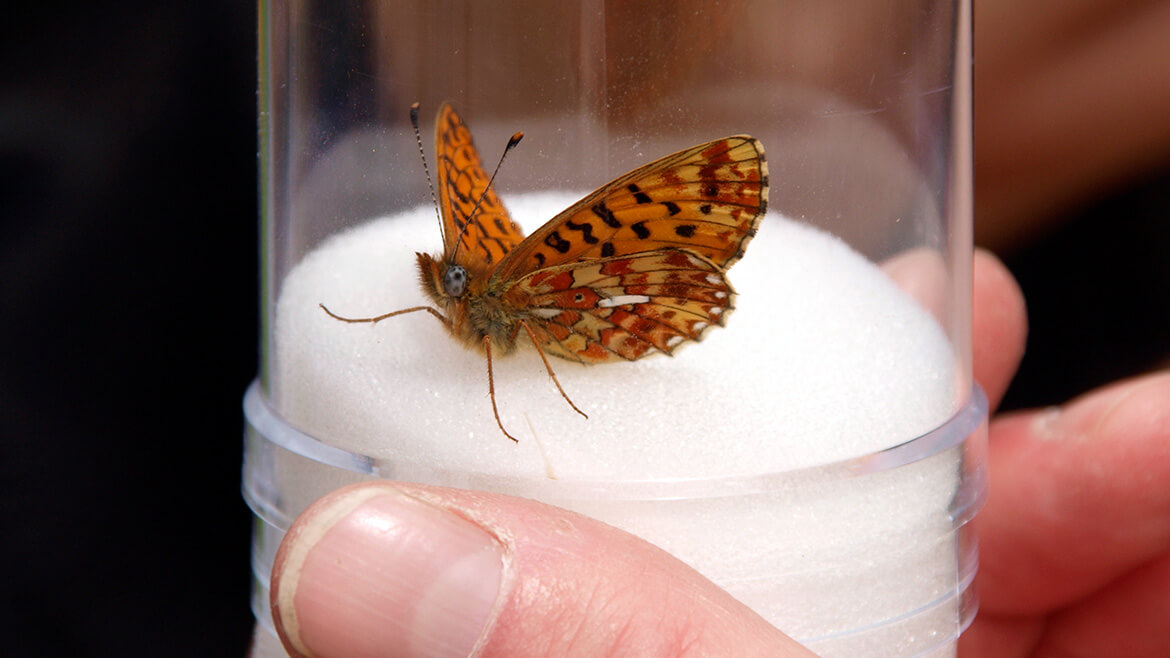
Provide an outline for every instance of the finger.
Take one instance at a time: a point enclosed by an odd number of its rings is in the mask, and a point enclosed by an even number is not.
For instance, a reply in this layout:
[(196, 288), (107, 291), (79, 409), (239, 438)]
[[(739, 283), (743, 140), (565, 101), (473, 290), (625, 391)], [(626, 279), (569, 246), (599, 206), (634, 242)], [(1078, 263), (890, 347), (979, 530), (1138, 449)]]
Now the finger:
[[(991, 408), (997, 406), (1017, 368), (1023, 353), (1027, 329), (1025, 306), (1021, 290), (1004, 265), (992, 254), (984, 250), (975, 250), (973, 264), (972, 354), (975, 380), (985, 389)], [(883, 262), (881, 268), (893, 281), (945, 326), (948, 310), (948, 284), (947, 265), (937, 251), (924, 248), (907, 250)]]
[(1125, 656), (1129, 658), (1164, 658), (1170, 654), (1170, 575), (1170, 552), (1160, 558), (1139, 568), (1091, 597), (1086, 601), (1060, 613), (1050, 620), (1036, 656)]
[(586, 656), (609, 655), (668, 656), (684, 655), (807, 656), (812, 655), (720, 589), (665, 552), (603, 523), (535, 502), (502, 495), (374, 481), (336, 491), (311, 506), (291, 528), (276, 558), (272, 581), (272, 611), (284, 644), (293, 656), (470, 656)]
[(364, 485), (335, 491), (310, 506), (289, 529), (274, 561), (270, 600), (277, 631), (291, 656), (403, 656), (416, 655), (457, 656), (469, 654), (498, 597), (503, 573), (503, 548), (491, 534), (452, 515), (378, 486)]
[(1022, 291), (1006, 267), (990, 252), (980, 249), (974, 253), (972, 332), (972, 350), (974, 377), (986, 393), (991, 409), (996, 408), (1016, 371), (1023, 356), (1027, 332), (1026, 310)]
[(959, 638), (957, 649), (958, 658), (1035, 658), (1033, 651), (1039, 644), (1045, 628), (1044, 617), (1024, 617), (1000, 616), (981, 610), (970, 626)]
[(1144, 563), (1170, 551), (1170, 443), (1170, 372), (1126, 381), (1084, 396), (1059, 409), (1012, 414), (992, 422), (989, 461), (991, 484), (988, 504), (976, 519), (981, 547), (981, 560), (978, 584), (983, 611), (995, 614), (1035, 614), (1068, 605)]

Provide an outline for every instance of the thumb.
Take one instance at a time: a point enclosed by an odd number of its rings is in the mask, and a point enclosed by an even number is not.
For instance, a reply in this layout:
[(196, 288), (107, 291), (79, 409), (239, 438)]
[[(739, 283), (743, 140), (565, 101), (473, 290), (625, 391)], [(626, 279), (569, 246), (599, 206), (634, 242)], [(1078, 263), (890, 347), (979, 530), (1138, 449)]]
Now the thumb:
[(701, 575), (660, 549), (604, 523), (534, 501), (494, 494), (380, 481), (340, 488), (316, 502), (297, 519), (280, 548), (273, 567), (271, 597), (274, 620), (284, 645), (292, 656), (587, 656), (610, 655), (665, 656), (813, 656)]

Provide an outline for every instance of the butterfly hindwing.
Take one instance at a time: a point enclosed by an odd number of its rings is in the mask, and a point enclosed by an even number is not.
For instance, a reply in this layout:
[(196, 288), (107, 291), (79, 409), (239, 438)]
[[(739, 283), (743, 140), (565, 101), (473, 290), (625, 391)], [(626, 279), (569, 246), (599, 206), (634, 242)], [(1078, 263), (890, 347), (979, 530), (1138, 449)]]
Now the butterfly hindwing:
[(697, 253), (685, 249), (663, 248), (652, 251), (594, 260), (587, 260), (543, 269), (521, 278), (504, 293), (509, 303), (524, 308), (543, 351), (566, 359), (587, 363), (638, 359), (652, 352), (670, 354), (687, 342), (700, 340), (707, 328), (723, 324), (732, 307), (734, 292), (720, 267)]
[[(443, 104), (437, 115), (435, 136), (436, 170), (439, 204), (441, 208), (445, 254), (452, 254), (458, 241), (460, 258), (488, 265), (495, 264), (524, 239), (522, 230), (514, 223), (494, 189), (488, 189), (489, 177), (484, 170), (469, 130), (461, 118), (449, 104)], [(482, 203), (475, 209), (482, 196)]]
[(563, 211), (514, 248), (497, 267), (492, 279), (499, 281), (511, 280), (531, 271), (583, 259), (607, 258), (666, 248), (690, 249), (725, 270), (741, 257), (767, 206), (767, 169), (762, 145), (751, 136), (739, 135), (708, 142), (665, 157), (634, 170), (605, 185)]
[[(544, 352), (583, 363), (635, 360), (652, 353), (672, 354), (680, 345), (699, 340), (709, 327), (722, 325), (732, 309), (734, 293), (725, 271), (741, 257), (767, 207), (768, 173), (762, 145), (751, 136), (737, 135), (707, 142), (656, 160), (610, 182), (566, 209), (526, 238), (510, 218), (484, 170), (466, 125), (448, 104), (438, 113), (436, 133), (438, 193), (443, 218), (445, 262), (457, 252), (459, 261), (481, 265), (488, 278), (481, 294), (500, 299), (503, 316), (483, 316), (483, 322), (525, 322)], [(497, 325), (465, 327), (471, 338), (494, 331)]]

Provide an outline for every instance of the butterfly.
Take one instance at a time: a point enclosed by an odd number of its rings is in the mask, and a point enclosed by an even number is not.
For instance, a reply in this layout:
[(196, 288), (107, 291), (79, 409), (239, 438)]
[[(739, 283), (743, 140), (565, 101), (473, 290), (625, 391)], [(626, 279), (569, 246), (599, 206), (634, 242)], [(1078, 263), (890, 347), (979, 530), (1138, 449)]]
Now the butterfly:
[[(654, 353), (672, 355), (679, 347), (702, 338), (712, 327), (724, 325), (733, 306), (734, 290), (725, 276), (755, 234), (767, 207), (768, 175), (762, 144), (748, 135), (736, 135), (703, 143), (661, 158), (610, 181), (554, 217), (527, 237), (507, 212), (483, 166), (467, 125), (449, 103), (437, 112), (435, 135), (437, 192), (443, 248), (442, 254), (415, 253), (421, 286), (432, 305), (417, 306), (367, 318), (347, 318), (320, 307), (334, 319), (354, 323), (375, 323), (396, 315), (424, 311), (439, 319), (452, 335), (469, 346), (482, 348), (487, 358), (489, 393), (496, 422), (504, 436), (517, 441), (503, 426), (496, 402), (492, 364), (493, 350), (505, 355), (517, 348), (523, 335), (532, 342), (560, 395), (578, 413), (586, 417), (563, 390), (545, 354), (585, 364), (636, 360)], [(421, 152), (417, 102), (411, 107), (411, 120)], [(523, 138), (518, 132), (508, 143), (505, 154)]]

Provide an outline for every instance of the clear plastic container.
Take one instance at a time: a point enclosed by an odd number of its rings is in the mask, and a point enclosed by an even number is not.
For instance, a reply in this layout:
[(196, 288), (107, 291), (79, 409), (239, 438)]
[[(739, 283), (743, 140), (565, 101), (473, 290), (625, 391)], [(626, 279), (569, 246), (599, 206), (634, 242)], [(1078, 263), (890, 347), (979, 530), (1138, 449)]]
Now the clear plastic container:
[[(259, 652), (271, 645), (266, 579), (282, 533), (306, 505), (333, 488), (365, 478), (390, 478), (512, 493), (580, 511), (638, 534), (677, 555), (823, 656), (946, 656), (973, 615), (976, 545), (967, 525), (984, 497), (985, 400), (972, 383), (970, 360), (971, 184), (970, 155), (970, 6), (965, 2), (790, 3), (769, 1), (720, 3), (468, 2), (261, 2), (263, 360), (260, 378), (248, 392), (244, 493), (257, 518), (253, 555)], [(742, 259), (723, 273), (738, 293), (726, 323), (674, 355), (590, 366), (549, 359), (567, 396), (590, 417), (578, 417), (553, 386), (532, 344), (522, 336), (514, 355), (495, 354), (493, 373), (500, 420), (519, 443), (508, 440), (495, 424), (483, 351), (466, 349), (426, 312), (402, 315), (372, 325), (339, 323), (317, 306), (356, 318), (427, 304), (415, 273), (415, 250), (435, 254), (443, 248), (408, 112), (418, 101), (424, 150), (433, 176), (435, 112), (447, 101), (464, 117), (489, 173), (513, 132), (526, 134), (503, 164), (493, 187), (528, 234), (609, 179), (680, 149), (739, 133), (754, 136), (766, 152), (767, 211)]]

